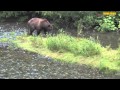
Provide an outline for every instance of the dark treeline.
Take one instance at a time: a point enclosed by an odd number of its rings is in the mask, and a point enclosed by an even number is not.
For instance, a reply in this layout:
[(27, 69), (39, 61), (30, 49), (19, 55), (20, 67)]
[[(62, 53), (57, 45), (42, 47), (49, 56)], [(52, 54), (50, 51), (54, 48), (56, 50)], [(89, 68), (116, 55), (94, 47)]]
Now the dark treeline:
[(89, 30), (90, 29), (94, 29), (98, 31), (115, 31), (119, 30), (120, 25), (119, 24), (120, 18), (119, 20), (120, 16), (120, 12), (118, 11), (117, 11), (115, 16), (111, 15), (103, 15), (103, 11), (0, 11), (0, 20), (1, 22), (6, 21), (10, 21), (14, 20), (12, 21), (22, 22), (26, 21), (33, 17), (37, 17), (46, 18), (51, 22), (54, 23), (55, 28), (59, 29), (60, 28), (66, 28), (75, 29), (79, 31), (87, 29)]

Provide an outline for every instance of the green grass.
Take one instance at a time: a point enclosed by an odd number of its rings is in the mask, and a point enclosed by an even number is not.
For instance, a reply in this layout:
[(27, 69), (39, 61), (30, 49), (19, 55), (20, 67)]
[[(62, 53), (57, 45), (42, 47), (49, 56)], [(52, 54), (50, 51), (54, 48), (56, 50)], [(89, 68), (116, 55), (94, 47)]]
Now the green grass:
[(1, 38), (0, 41), (1, 42), (8, 42), (9, 39), (5, 38)]
[(64, 33), (61, 33), (55, 36), (52, 36), (48, 35), (47, 37), (37, 36), (39, 37), (31, 36), (18, 36), (16, 40), (14, 41), (13, 41), (16, 45), (18, 47), (32, 52), (36, 52), (36, 53), (48, 56), (54, 59), (55, 60), (60, 60), (60, 61), (72, 63), (85, 64), (94, 68), (95, 67), (99, 68), (101, 71), (108, 70), (115, 71), (119, 71), (120, 69), (120, 48), (119, 48), (115, 50), (110, 49), (102, 47), (99, 43), (93, 40), (91, 40), (83, 38), (76, 38), (68, 35)]
[(73, 38), (73, 37), (66, 34), (60, 34), (54, 37), (50, 37), (52, 36), (47, 37), (46, 44), (47, 44), (47, 48), (52, 51), (68, 52), (70, 52), (76, 55), (88, 56), (99, 55), (100, 53), (101, 45), (93, 41), (91, 41), (87, 39), (81, 39)]

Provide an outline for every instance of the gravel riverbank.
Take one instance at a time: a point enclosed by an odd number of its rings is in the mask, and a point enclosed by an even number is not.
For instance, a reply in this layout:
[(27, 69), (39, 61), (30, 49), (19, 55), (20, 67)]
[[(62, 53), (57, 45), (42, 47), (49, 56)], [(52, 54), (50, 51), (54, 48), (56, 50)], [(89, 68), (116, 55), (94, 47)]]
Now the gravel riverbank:
[(108, 78), (112, 79), (114, 78), (118, 79), (119, 78), (120, 80), (120, 75), (114, 76), (116, 75), (107, 76), (100, 74), (98, 69), (93, 69), (86, 67), (88, 66), (83, 65), (71, 64), (65, 63), (54, 61), (50, 59), (46, 58), (35, 53), (28, 52), (23, 50), (13, 50), (5, 49), (1, 48), (0, 51), (0, 78), (3, 79), (110, 79)]

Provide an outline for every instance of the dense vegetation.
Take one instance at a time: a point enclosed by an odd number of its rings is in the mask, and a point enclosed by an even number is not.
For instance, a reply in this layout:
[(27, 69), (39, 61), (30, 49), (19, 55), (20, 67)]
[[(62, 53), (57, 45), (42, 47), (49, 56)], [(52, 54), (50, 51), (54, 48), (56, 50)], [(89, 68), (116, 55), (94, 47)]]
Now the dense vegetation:
[(65, 28), (71, 28), (76, 30), (77, 32), (78, 30), (78, 35), (82, 30), (89, 29), (87, 30), (95, 29), (97, 31), (118, 31), (120, 27), (119, 23), (120, 19), (119, 20), (120, 16), (120, 12), (118, 11), (117, 10), (116, 15), (103, 15), (103, 11), (0, 11), (0, 17), (1, 21), (8, 21), (12, 19), (16, 20), (17, 21), (25, 21), (33, 17), (41, 17), (49, 19), (50, 21), (54, 23), (54, 27), (57, 29), (63, 28), (67, 29)]

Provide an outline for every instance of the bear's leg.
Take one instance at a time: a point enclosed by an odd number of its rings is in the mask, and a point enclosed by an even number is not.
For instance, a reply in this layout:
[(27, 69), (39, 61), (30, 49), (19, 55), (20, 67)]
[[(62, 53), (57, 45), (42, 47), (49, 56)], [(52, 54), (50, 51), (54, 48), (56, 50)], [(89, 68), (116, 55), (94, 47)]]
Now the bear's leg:
[(32, 35), (33, 31), (35, 30), (33, 29), (29, 29), (28, 31), (28, 35)]
[(47, 30), (44, 30), (44, 34), (46, 35), (47, 34)]
[(37, 30), (37, 37), (40, 33), (40, 30)]
[(30, 35), (30, 30), (28, 30), (27, 33), (27, 35)]

